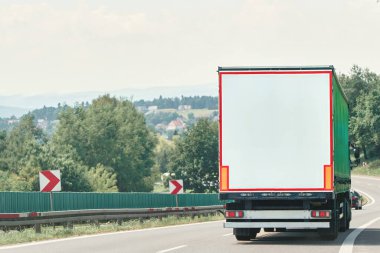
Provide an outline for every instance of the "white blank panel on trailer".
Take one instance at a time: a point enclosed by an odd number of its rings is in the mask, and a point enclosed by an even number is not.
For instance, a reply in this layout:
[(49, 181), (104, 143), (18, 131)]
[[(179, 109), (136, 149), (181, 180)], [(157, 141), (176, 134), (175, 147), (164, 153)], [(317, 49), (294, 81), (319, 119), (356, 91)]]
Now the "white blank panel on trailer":
[(317, 188), (324, 188), (324, 165), (330, 164), (330, 83), (329, 74), (222, 74), (221, 83), (221, 101), (222, 131), (221, 135), (222, 147), (222, 164), (229, 167), (229, 189), (265, 189), (269, 190), (280, 188), (291, 190)]

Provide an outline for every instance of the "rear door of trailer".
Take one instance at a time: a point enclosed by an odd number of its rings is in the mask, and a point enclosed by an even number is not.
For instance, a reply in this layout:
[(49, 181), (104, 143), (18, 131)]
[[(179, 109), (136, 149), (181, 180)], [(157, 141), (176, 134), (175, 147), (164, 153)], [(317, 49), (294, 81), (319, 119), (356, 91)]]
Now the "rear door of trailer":
[(220, 192), (290, 191), (331, 191), (333, 186), (332, 165), (332, 70), (254, 70), (247, 70), (241, 69), (225, 70), (221, 67), (219, 71), (220, 113)]

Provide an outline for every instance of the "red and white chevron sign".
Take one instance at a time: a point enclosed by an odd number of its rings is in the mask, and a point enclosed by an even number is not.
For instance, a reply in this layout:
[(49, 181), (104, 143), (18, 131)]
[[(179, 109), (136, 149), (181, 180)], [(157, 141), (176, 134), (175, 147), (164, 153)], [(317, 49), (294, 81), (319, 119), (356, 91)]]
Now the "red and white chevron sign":
[(170, 194), (180, 194), (184, 193), (183, 186), (183, 180), (170, 180), (169, 183), (169, 190)]
[(46, 171), (42, 171), (39, 173), (40, 187), (40, 191), (42, 192), (61, 191), (61, 187), (60, 172), (59, 170), (44, 170)]

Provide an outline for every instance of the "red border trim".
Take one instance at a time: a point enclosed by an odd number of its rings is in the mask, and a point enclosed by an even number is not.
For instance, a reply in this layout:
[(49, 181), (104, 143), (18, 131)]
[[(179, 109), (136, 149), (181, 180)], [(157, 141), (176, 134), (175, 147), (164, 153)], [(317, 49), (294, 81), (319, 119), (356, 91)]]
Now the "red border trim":
[(323, 188), (243, 188), (231, 189), (229, 186), (229, 169), (228, 172), (227, 190), (221, 190), (220, 185), (219, 188), (220, 192), (241, 191), (331, 191), (334, 189), (333, 178), (334, 173), (333, 160), (333, 135), (332, 100), (332, 95), (333, 75), (332, 71), (304, 71), (300, 70), (300, 71), (239, 71), (233, 71), (219, 72), (219, 159), (219, 179), (220, 179), (222, 167), (230, 167), (227, 165), (223, 165), (222, 154), (222, 118), (222, 75), (237, 75), (260, 74), (329, 74), (329, 85), (330, 107), (330, 164), (321, 166), (324, 172), (326, 166), (331, 166), (331, 181), (332, 189), (326, 189), (326, 178), (324, 173), (323, 184)]
[[(219, 72), (219, 189), (221, 192), (221, 184), (220, 186), (222, 171), (223, 164), (222, 161), (222, 112), (221, 114), (222, 106), (222, 73)], [(227, 185), (227, 189), (229, 189), (229, 181), (228, 179)], [(228, 177), (229, 175), (229, 170), (228, 172)], [(227, 165), (226, 167), (228, 167)]]

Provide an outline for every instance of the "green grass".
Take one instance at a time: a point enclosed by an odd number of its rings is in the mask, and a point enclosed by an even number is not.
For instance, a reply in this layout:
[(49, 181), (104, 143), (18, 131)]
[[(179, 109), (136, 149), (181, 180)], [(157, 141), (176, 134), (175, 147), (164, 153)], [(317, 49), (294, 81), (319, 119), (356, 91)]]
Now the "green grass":
[(217, 110), (199, 109), (192, 109), (190, 110), (177, 111), (177, 113), (181, 115), (186, 118), (188, 118), (188, 114), (191, 113), (193, 113), (196, 118), (202, 117), (200, 118), (209, 117), (214, 111), (218, 111)]
[(193, 223), (211, 221), (222, 220), (225, 218), (220, 214), (213, 216), (203, 216), (191, 218), (192, 217), (182, 217), (178, 218), (173, 216), (165, 217), (161, 220), (157, 218), (153, 218), (141, 221), (139, 220), (129, 220), (124, 222), (120, 225), (114, 222), (102, 223), (99, 226), (87, 224), (75, 224), (73, 229), (68, 229), (61, 226), (54, 228), (50, 226), (42, 227), (42, 231), (39, 235), (35, 233), (34, 229), (30, 228), (21, 231), (13, 230), (6, 232), (0, 231), (0, 245), (5, 245), (30, 242), (37, 241), (70, 237), (77, 236), (94, 234), (112, 232), (135, 230), (139, 229), (150, 228)]
[(377, 160), (373, 160), (367, 161), (367, 165), (366, 166), (360, 165), (357, 167), (353, 168), (352, 173), (353, 175), (357, 175), (376, 176), (380, 176), (380, 159), (375, 159)]

